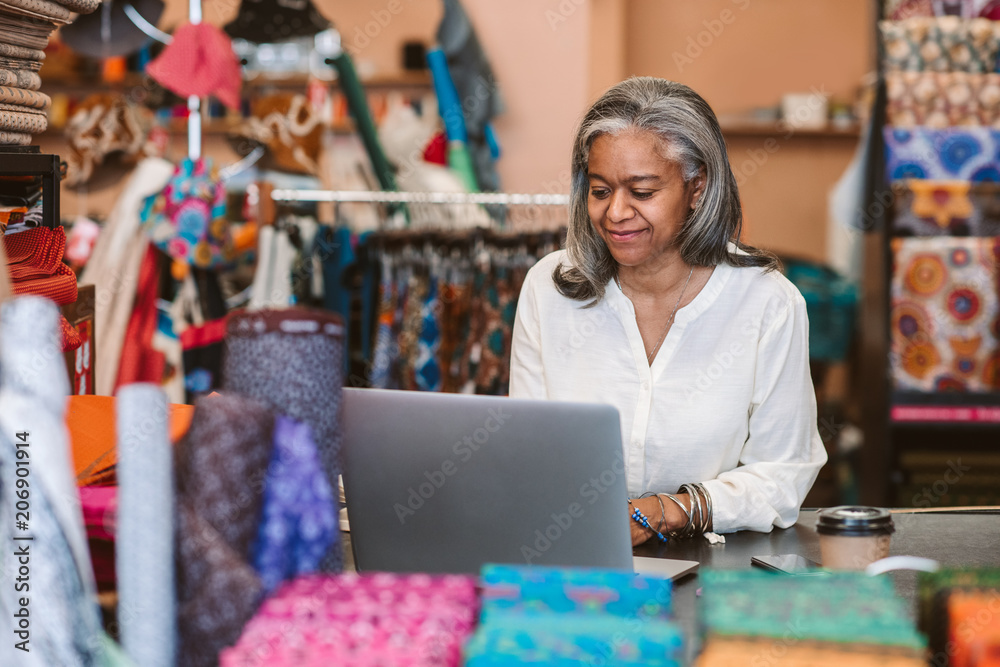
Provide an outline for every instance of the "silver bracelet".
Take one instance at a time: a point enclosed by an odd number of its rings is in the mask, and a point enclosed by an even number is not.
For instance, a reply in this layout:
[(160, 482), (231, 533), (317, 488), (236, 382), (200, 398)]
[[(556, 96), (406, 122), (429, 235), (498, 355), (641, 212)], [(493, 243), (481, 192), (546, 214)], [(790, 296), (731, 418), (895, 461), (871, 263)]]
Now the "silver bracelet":
[(697, 534), (703, 534), (708, 531), (712, 524), (712, 503), (710, 495), (701, 483), (691, 484), (684, 483), (681, 486), (677, 493), (686, 493), (691, 500), (693, 519), (690, 532), (685, 531), (686, 536)]
[(668, 494), (664, 494), (678, 506), (686, 517), (686, 522), (684, 526), (677, 530), (671, 531), (674, 536), (685, 536), (690, 529), (693, 519), (691, 511), (673, 494), (666, 493)]

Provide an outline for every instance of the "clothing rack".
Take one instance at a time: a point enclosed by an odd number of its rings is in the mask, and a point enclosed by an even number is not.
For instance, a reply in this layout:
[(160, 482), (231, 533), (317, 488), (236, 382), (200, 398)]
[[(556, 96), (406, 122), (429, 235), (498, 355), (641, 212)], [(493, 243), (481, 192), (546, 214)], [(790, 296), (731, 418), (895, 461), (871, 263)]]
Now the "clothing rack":
[(357, 191), (309, 189), (278, 189), (260, 184), (260, 220), (266, 224), (274, 221), (278, 207), (304, 203), (333, 204), (334, 218), (339, 219), (344, 211), (343, 207), (363, 207), (367, 204), (384, 207), (379, 221), (379, 229), (446, 229), (497, 228), (507, 231), (522, 232), (553, 231), (566, 227), (568, 220), (569, 194), (523, 194), (501, 193)]

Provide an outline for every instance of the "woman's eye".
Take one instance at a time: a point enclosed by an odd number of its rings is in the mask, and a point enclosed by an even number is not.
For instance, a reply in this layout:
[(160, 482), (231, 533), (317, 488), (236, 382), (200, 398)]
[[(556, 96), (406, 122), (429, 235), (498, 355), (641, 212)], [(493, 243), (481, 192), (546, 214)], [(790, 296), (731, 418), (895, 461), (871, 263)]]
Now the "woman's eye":
[(633, 196), (637, 199), (643, 200), (648, 199), (653, 196), (653, 192), (649, 191), (633, 191)]
[(597, 199), (603, 199), (607, 197), (609, 193), (609, 191), (605, 189), (601, 188), (591, 188), (591, 196)]

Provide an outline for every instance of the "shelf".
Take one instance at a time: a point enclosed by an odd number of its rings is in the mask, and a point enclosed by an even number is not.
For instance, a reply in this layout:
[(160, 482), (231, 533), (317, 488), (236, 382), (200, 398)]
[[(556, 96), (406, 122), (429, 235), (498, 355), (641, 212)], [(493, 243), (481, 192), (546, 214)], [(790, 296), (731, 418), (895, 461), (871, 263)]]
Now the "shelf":
[(860, 125), (856, 122), (842, 127), (831, 123), (822, 128), (795, 128), (790, 126), (782, 121), (760, 121), (749, 117), (737, 116), (728, 117), (724, 116), (719, 119), (723, 134), (727, 137), (774, 137), (783, 139), (802, 138), (843, 138), (856, 139), (860, 137)]
[(1000, 392), (982, 393), (925, 394), (912, 392), (894, 392), (891, 398), (890, 415), (890, 423), (895, 426), (995, 426), (1000, 427)]

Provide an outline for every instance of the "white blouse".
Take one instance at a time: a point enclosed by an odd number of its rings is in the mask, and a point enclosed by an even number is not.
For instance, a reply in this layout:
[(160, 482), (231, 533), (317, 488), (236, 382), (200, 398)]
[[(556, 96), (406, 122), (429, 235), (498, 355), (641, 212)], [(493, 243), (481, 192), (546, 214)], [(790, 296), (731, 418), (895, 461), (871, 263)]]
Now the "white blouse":
[(520, 295), (513, 334), (510, 387), (511, 397), (603, 403), (615, 406), (620, 413), (627, 486), (631, 497), (646, 492), (675, 492), (682, 483), (703, 482), (713, 501), (715, 532), (765, 531), (794, 524), (802, 502), (827, 457), (817, 427), (816, 405), (808, 361), (808, 324), (805, 302), (798, 290), (780, 273), (719, 264), (700, 293), (680, 310), (650, 367), (636, 321), (634, 307), (612, 279), (606, 287), (605, 297), (593, 307), (560, 295), (550, 277), (558, 263), (569, 264), (564, 250), (543, 257), (528, 273)]

